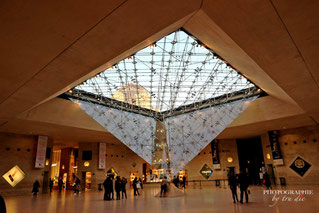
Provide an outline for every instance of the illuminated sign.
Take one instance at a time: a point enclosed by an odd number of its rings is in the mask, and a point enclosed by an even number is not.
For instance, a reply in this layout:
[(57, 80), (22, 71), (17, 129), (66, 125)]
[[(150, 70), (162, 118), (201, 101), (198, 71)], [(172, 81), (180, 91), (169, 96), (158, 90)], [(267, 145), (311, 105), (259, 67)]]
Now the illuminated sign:
[(24, 179), (25, 175), (23, 171), (22, 171), (17, 165), (12, 168), (6, 173), (2, 176), (12, 187), (16, 187), (14, 186), (18, 184), (18, 183)]
[(207, 179), (210, 177), (213, 172), (213, 171), (206, 163), (200, 171), (201, 175)]

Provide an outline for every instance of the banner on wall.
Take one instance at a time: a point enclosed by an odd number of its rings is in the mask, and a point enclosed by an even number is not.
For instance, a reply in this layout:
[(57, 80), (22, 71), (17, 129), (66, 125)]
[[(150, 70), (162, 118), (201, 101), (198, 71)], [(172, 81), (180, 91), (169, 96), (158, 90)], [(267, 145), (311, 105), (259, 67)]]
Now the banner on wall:
[(278, 137), (278, 132), (276, 131), (270, 131), (268, 132), (270, 143), (271, 148), (272, 152), (273, 160), (274, 165), (283, 165), (284, 163), (283, 161), (281, 152)]
[(106, 144), (104, 143), (99, 143), (99, 167), (97, 168), (101, 169), (105, 169), (105, 165), (106, 161), (105, 157), (106, 151)]
[(38, 140), (36, 156), (35, 164), (35, 168), (44, 168), (45, 164), (46, 154), (47, 146), (48, 136), (38, 136)]
[(217, 140), (213, 140), (211, 143), (212, 157), (213, 165), (213, 169), (221, 169), (220, 166), (220, 162), (218, 150), (218, 142)]

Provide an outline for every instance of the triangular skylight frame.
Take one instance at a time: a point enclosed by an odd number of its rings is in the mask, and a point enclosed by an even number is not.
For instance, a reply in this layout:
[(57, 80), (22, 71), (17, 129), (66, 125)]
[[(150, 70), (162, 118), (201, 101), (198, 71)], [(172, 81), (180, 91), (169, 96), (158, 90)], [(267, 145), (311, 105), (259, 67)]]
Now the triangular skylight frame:
[[(262, 90), (248, 79), (244, 77), (241, 73), (232, 67), (229, 63), (224, 60), (215, 52), (209, 48), (201, 42), (196, 38), (183, 29), (178, 29), (180, 30), (175, 31), (164, 37), (158, 41), (146, 47), (132, 55), (122, 60), (116, 64), (109, 68), (101, 72), (95, 76), (78, 85), (74, 88), (65, 93), (64, 92), (64, 96), (70, 97), (102, 105), (119, 109), (125, 111), (141, 114), (147, 116), (152, 117), (158, 120), (162, 120), (169, 117), (205, 108), (210, 107), (221, 104), (234, 101), (241, 99), (255, 96), (263, 94)], [(101, 92), (93, 92), (89, 90), (85, 90), (81, 89), (81, 84), (83, 88), (86, 81), (87, 82), (91, 82), (96, 81), (99, 87), (98, 81), (103, 82), (104, 77), (109, 78), (109, 76), (115, 73), (114, 67), (120, 67), (121, 63), (125, 65), (126, 61), (133, 57), (133, 61), (135, 73), (135, 77), (137, 80), (142, 72), (152, 75), (153, 70), (151, 68), (149, 72), (146, 70), (140, 72), (135, 68), (138, 66), (136, 61), (138, 60), (139, 53), (144, 54), (144, 49), (147, 54), (147, 48), (151, 48), (152, 45), (154, 49), (148, 52), (154, 52), (156, 48), (160, 48), (160, 41), (173, 35), (173, 33), (175, 37), (177, 33), (188, 36), (186, 38), (192, 40), (191, 45), (193, 45), (194, 50), (198, 51), (199, 55), (201, 50), (203, 47), (203, 52), (207, 52), (206, 58), (210, 57), (214, 60), (216, 60), (215, 65), (220, 62), (220, 66), (225, 66), (225, 68), (221, 69), (220, 73), (224, 72), (227, 73), (227, 77), (231, 73), (238, 79), (238, 75), (242, 79), (247, 82), (247, 87), (243, 87), (240, 89), (221, 94), (220, 95), (205, 99), (199, 99), (191, 103), (180, 105), (174, 108), (167, 108), (166, 110), (162, 110), (158, 111), (140, 106), (134, 105), (130, 103), (125, 102), (114, 99), (100, 94), (104, 94), (104, 90), (100, 89)], [(180, 70), (174, 69), (175, 70), (169, 72), (163, 73), (167, 76), (174, 72), (177, 72), (177, 78), (179, 72), (182, 68), (185, 72), (185, 67), (179, 67)], [(145, 89), (142, 84), (137, 84), (136, 89), (137, 95), (139, 97), (138, 91), (141, 89), (137, 87), (141, 87)], [(165, 61), (163, 60), (164, 67), (159, 68), (164, 70), (169, 68), (169, 64), (174, 62), (167, 62), (168, 66), (165, 67)], [(210, 72), (210, 76), (214, 72), (218, 74), (218, 70), (215, 72), (211, 66), (208, 72)], [(196, 69), (190, 68), (189, 71), (194, 70), (191, 76), (195, 77)], [(200, 71), (204, 69), (199, 69), (197, 72), (204, 75), (209, 74)], [(121, 71), (120, 71), (117, 77), (124, 83), (122, 80)], [(113, 90), (116, 91), (129, 84), (122, 84), (122, 87), (118, 86), (117, 90)], [(169, 43), (171, 43), (172, 49), (179, 41), (173, 44), (174, 40)], [(207, 63), (206, 59), (202, 63), (203, 67)], [(148, 95), (152, 96), (151, 97), (150, 104), (152, 104), (152, 98), (154, 93)], [(164, 90), (159, 92), (165, 94), (165, 88), (161, 88)], [(187, 98), (190, 93), (192, 88), (191, 87), (187, 94)], [(179, 86), (185, 81), (178, 81)], [(167, 51), (163, 50), (163, 54), (167, 54)], [(176, 55), (176, 62), (178, 57), (185, 57)], [(216, 86), (212, 82), (210, 86)], [(133, 76), (125, 75), (126, 78)], [(172, 94), (176, 97), (178, 93)], [(109, 87), (108, 91), (114, 88)], [(185, 46), (190, 43), (185, 42)], [(153, 65), (155, 61), (150, 61)], [(151, 80), (146, 79), (145, 82), (149, 81)], [(188, 54), (192, 54), (191, 50)], [(88, 85), (88, 87), (92, 87), (92, 85)], [(131, 84), (132, 80), (128, 83)], [(162, 81), (157, 84), (163, 83)], [(212, 55), (208, 55), (209, 52)], [(141, 101), (138, 98), (137, 101)], [(128, 69), (126, 70), (127, 75)], [(165, 80), (165, 85), (167, 82)], [(193, 83), (191, 86), (195, 85)], [(199, 85), (202, 87), (204, 85)], [(111, 94), (114, 96), (114, 93)], [(172, 99), (172, 96), (169, 98)]]

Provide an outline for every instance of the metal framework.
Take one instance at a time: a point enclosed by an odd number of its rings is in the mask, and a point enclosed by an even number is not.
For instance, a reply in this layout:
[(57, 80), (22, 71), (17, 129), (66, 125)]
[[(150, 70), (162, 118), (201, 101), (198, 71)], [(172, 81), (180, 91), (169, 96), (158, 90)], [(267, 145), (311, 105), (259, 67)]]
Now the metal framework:
[(88, 101), (107, 106), (152, 117), (158, 120), (162, 120), (168, 117), (228, 102), (261, 94), (262, 92), (259, 88), (243, 76), (214, 52), (184, 30), (180, 29), (168, 35), (147, 47), (139, 51), (102, 72), (78, 85), (72, 90), (64, 94), (66, 96)]

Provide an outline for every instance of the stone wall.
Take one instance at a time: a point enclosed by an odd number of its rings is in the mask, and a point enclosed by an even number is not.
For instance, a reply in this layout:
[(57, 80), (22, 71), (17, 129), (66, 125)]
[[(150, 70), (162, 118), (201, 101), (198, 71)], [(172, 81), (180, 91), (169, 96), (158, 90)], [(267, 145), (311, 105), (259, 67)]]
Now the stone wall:
[[(38, 136), (29, 136), (12, 134), (4, 133), (0, 133), (0, 176), (0, 193), (5, 196), (27, 194), (31, 194), (33, 182), (37, 179), (40, 183), (41, 187), (39, 192), (42, 192), (43, 180), (43, 174), (45, 171), (49, 172), (48, 175), (50, 175), (50, 163), (42, 169), (38, 169), (34, 168), (37, 145)], [(24, 179), (14, 187), (8, 184), (2, 176), (16, 165), (18, 165), (25, 174), (26, 175)], [(48, 140), (48, 147), (52, 147), (52, 141)]]
[[(143, 174), (143, 164), (145, 161), (124, 145), (120, 144), (116, 144), (106, 143), (106, 169), (102, 170), (98, 169), (98, 151), (99, 143), (79, 143), (79, 154), (78, 173), (80, 180), (81, 178), (82, 172), (92, 172), (92, 190), (96, 189), (99, 183), (103, 183), (106, 177), (106, 171), (110, 169), (111, 167), (117, 172), (119, 176), (129, 179), (131, 171), (136, 171), (141, 178)], [(82, 152), (85, 150), (92, 150), (92, 160), (90, 160), (90, 167), (84, 167), (84, 162), (82, 159)]]
[[(188, 181), (199, 180), (206, 180), (206, 178), (201, 175), (200, 171), (206, 163), (213, 171), (212, 175), (207, 179), (210, 180), (223, 179), (227, 179), (227, 167), (235, 167), (235, 172), (238, 173), (239, 171), (239, 166), (237, 150), (236, 140), (226, 140), (219, 140), (218, 145), (219, 152), (220, 164), (221, 169), (215, 170), (213, 167), (211, 150), (211, 146), (210, 144), (200, 152), (200, 154), (193, 159), (190, 163), (186, 165), (185, 169), (187, 170), (188, 176)], [(202, 185), (211, 184), (215, 184), (215, 182), (203, 182)], [(228, 163), (227, 158), (231, 157), (234, 161)]]
[[(280, 183), (279, 177), (284, 177), (287, 184), (299, 184), (303, 185), (308, 184), (319, 184), (319, 140), (319, 127), (315, 126), (307, 127), (293, 129), (281, 130), (279, 132), (279, 142), (283, 157), (284, 165), (279, 166), (275, 166), (274, 170), (276, 178), (276, 182)], [(311, 164), (310, 169), (306, 172), (303, 178), (290, 168), (290, 166), (298, 156), (305, 160), (307, 162)], [(267, 134), (262, 135), (262, 140), (265, 163), (268, 164), (273, 164), (270, 145), (269, 139)], [(271, 155), (271, 160), (266, 158), (267, 153)]]

